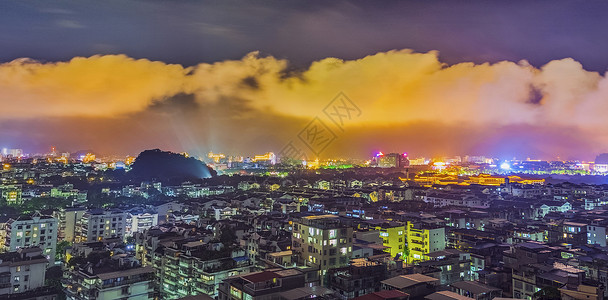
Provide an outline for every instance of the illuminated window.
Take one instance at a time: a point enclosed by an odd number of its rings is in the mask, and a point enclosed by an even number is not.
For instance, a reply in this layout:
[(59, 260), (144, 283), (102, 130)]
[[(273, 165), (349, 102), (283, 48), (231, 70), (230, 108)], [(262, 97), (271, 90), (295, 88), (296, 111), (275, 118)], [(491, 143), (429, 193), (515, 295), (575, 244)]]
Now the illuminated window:
[(329, 245), (332, 246), (337, 246), (337, 240), (335, 239), (333, 239), (329, 241)]
[(230, 294), (236, 298), (238, 299), (242, 299), (242, 291), (237, 288), (233, 286), (231, 286), (230, 289)]
[(334, 229), (335, 230), (330, 230), (329, 233), (329, 238), (331, 239), (336, 238), (336, 230)]

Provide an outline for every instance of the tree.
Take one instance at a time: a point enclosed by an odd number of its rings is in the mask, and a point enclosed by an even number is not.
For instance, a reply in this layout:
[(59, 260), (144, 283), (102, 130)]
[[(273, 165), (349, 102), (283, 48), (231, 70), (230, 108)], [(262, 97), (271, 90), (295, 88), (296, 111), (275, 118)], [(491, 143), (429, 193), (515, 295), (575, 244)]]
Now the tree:
[(237, 237), (235, 233), (229, 226), (226, 226), (221, 229), (221, 232), (219, 238), (220, 242), (221, 242), (226, 246), (232, 245), (235, 241), (236, 241)]
[(67, 247), (71, 246), (71, 243), (67, 241), (61, 241), (57, 243), (56, 248), (55, 260), (58, 261), (63, 261), (65, 256), (65, 251)]
[(45, 285), (49, 286), (53, 288), (57, 291), (58, 295), (58, 300), (62, 300), (67, 298), (66, 297), (62, 289), (61, 279), (63, 275), (63, 272), (61, 266), (54, 266), (47, 269), (45, 275)]
[(545, 286), (540, 290), (533, 294), (535, 300), (554, 300), (561, 299), (561, 294), (558, 288), (551, 286)]

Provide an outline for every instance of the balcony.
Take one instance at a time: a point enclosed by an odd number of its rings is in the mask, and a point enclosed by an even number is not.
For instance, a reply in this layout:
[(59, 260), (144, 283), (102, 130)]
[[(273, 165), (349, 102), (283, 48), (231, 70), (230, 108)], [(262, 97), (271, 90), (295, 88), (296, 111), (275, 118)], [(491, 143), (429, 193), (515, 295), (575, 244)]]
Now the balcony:
[(114, 287), (119, 286), (129, 285), (137, 283), (147, 282), (151, 282), (151, 279), (147, 278), (133, 278), (135, 279), (131, 279), (123, 280), (119, 281), (108, 284), (103, 284), (101, 287), (105, 289), (106, 288)]
[(410, 240), (410, 243), (415, 244), (421, 245), (422, 246), (426, 245), (426, 243), (421, 241)]

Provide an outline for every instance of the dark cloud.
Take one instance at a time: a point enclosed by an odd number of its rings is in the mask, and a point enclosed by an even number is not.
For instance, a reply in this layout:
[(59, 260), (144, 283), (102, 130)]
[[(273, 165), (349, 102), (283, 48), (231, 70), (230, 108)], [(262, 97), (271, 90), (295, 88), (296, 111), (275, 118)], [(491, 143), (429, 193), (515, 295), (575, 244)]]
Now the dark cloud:
[(173, 114), (178, 113), (197, 113), (200, 108), (199, 104), (196, 100), (196, 95), (192, 94), (182, 93), (178, 93), (178, 94), (158, 100), (153, 100), (149, 106), (150, 110), (160, 113), (169, 113)]
[(543, 96), (542, 90), (533, 86), (531, 86), (530, 89), (530, 95), (528, 101), (528, 103), (536, 105), (542, 104), (541, 103)]
[(248, 87), (256, 90), (260, 88), (259, 82), (258, 81), (255, 77), (251, 76), (247, 76), (249, 77), (245, 77), (242, 81), (243, 84)]
[[(199, 63), (239, 58), (253, 50), (287, 59), (299, 65), (330, 56), (351, 59), (382, 51), (407, 48), (420, 52), (439, 50), (444, 61), (451, 63), (464, 61), (485, 62), (529, 60), (533, 65), (540, 66), (551, 60), (572, 57), (590, 70), (605, 71), (608, 66), (604, 53), (608, 52), (608, 40), (603, 37), (608, 24), (604, 14), (608, 9), (608, 1), (560, 1), (558, 6), (554, 1), (454, 1), (450, 0), (377, 2), (372, 0), (360, 1), (182, 1), (178, 2), (144, 1), (101, 2), (95, 1), (69, 1), (53, 2), (39, 1), (0, 2), (0, 24), (3, 49), (0, 60), (6, 61), (25, 56), (54, 61), (98, 54), (124, 53), (132, 57), (192, 65)], [(58, 18), (63, 21), (56, 26)]]

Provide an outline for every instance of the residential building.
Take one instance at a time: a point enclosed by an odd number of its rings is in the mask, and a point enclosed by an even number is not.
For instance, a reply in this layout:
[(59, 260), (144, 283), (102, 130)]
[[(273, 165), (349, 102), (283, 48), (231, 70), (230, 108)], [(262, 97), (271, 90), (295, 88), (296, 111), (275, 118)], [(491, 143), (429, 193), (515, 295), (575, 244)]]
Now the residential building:
[[(314, 215), (312, 216), (306, 216), (294, 221), (292, 235), (292, 249), (296, 255), (298, 255), (300, 264), (314, 267), (318, 269), (319, 278), (323, 278), (329, 269), (340, 267), (348, 265), (352, 252), (352, 244), (353, 228), (342, 223), (337, 215)], [(321, 280), (323, 284), (327, 280)]]
[(158, 214), (153, 212), (134, 211), (127, 213), (127, 216), (125, 226), (125, 235), (130, 236), (137, 232), (142, 232), (147, 229), (158, 224)]
[(387, 247), (385, 251), (389, 253), (393, 257), (403, 257), (406, 247), (406, 226), (400, 223), (396, 222), (383, 222), (379, 224), (370, 223), (368, 228), (378, 231), (380, 237), (382, 241), (383, 246)]
[(87, 263), (86, 265), (72, 268), (66, 274), (63, 280), (64, 291), (68, 300), (87, 300), (91, 299), (102, 300), (112, 300), (116, 299), (133, 300), (142, 300), (155, 299), (154, 288), (154, 269), (151, 267), (143, 267), (138, 265), (132, 261), (120, 259), (111, 259), (97, 264)]
[(452, 291), (462, 296), (473, 298), (477, 300), (491, 300), (498, 297), (502, 297), (502, 290), (498, 288), (493, 287), (474, 281), (457, 281), (450, 285)]
[(426, 254), (428, 258), (414, 267), (414, 270), (418, 273), (420, 273), (439, 279), (441, 285), (448, 285), (454, 282), (465, 280), (471, 280), (472, 275), (471, 266), (471, 260), (470, 253), (464, 252), (454, 249), (445, 249), (445, 250), (433, 252)]
[(382, 290), (384, 291), (380, 291), (371, 293), (361, 296), (355, 298), (353, 299), (360, 300), (408, 300), (410, 296), (406, 293), (396, 290)]
[(349, 266), (329, 270), (328, 281), (328, 287), (336, 291), (339, 298), (345, 300), (355, 298), (367, 294), (380, 291), (380, 281), (384, 279), (387, 269), (385, 265), (379, 262), (362, 258), (352, 260)]
[(174, 242), (171, 246), (157, 248), (156, 252), (162, 253), (162, 255), (156, 255), (153, 264), (156, 271), (160, 295), (161, 299), (175, 299), (189, 295), (206, 294), (216, 298), (218, 294), (218, 285), (226, 278), (252, 271), (253, 264), (245, 255), (245, 251), (241, 249), (225, 247), (221, 244), (210, 244), (191, 239), (180, 240)]
[(420, 274), (409, 274), (407, 275), (402, 275), (383, 280), (381, 283), (383, 290), (398, 290), (407, 294), (410, 295), (410, 299), (421, 299), (424, 297), (437, 291), (439, 280), (436, 278)]
[(218, 291), (219, 293), (218, 300), (255, 300), (280, 299), (280, 293), (288, 291), (297, 288), (301, 288), (305, 286), (305, 277), (304, 273), (296, 269), (269, 269), (259, 272), (247, 273), (235, 276), (225, 279), (220, 283)]
[(125, 232), (127, 215), (124, 211), (116, 210), (108, 210), (94, 209), (86, 212), (80, 220), (77, 230), (77, 234), (75, 242), (80, 242), (101, 241), (101, 240), (113, 237), (124, 237)]
[(66, 208), (62, 208), (52, 214), (58, 221), (58, 241), (66, 241), (71, 243), (75, 240), (78, 227), (81, 219), (87, 211), (86, 208), (80, 207), (70, 207)]
[(0, 295), (11, 295), (16, 299), (21, 299), (25, 298), (18, 295), (39, 289), (44, 287), (46, 269), (48, 264), (48, 260), (43, 254), (42, 248), (36, 247), (28, 247), (26, 248), (20, 248), (15, 251), (8, 252), (0, 254)]
[(425, 254), (443, 250), (446, 248), (446, 236), (445, 227), (439, 225), (420, 222), (415, 223), (408, 221), (406, 226), (407, 252), (408, 256), (406, 261), (409, 263), (425, 260)]
[(9, 205), (18, 205), (22, 204), (22, 193), (23, 193), (21, 185), (0, 185), (0, 190), (2, 199)]
[(4, 248), (7, 251), (15, 251), (20, 248), (25, 248), (34, 246), (38, 246), (42, 251), (44, 256), (48, 259), (51, 264), (54, 264), (57, 240), (57, 220), (52, 217), (35, 214), (31, 216), (22, 216), (15, 219), (11, 219), (4, 225), (6, 234)]

